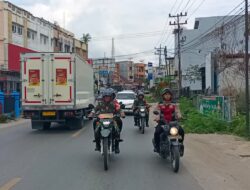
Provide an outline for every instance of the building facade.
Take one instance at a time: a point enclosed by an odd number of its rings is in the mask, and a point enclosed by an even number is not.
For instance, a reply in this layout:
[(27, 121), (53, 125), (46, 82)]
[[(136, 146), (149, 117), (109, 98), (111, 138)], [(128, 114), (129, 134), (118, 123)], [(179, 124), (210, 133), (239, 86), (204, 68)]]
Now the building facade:
[[(180, 35), (181, 43), (181, 58), (182, 80), (182, 87), (190, 87), (191, 90), (196, 91), (200, 91), (205, 89), (201, 89), (207, 85), (202, 85), (202, 81), (198, 79), (196, 80), (188, 80), (188, 68), (191, 66), (198, 65), (201, 69), (205, 68), (205, 64), (206, 56), (211, 53), (222, 50), (228, 53), (234, 53), (241, 52), (244, 47), (244, 17), (240, 16), (222, 16), (208, 17), (196, 18), (195, 20), (194, 29), (181, 29)], [(178, 43), (177, 42), (177, 30), (174, 31), (175, 37), (175, 49), (177, 50)], [(178, 57), (176, 53), (175, 60), (175, 70), (178, 71)]]
[(99, 82), (99, 84), (103, 84), (105, 85), (109, 83), (109, 84), (113, 84), (113, 75), (115, 71), (116, 68), (115, 63), (115, 59), (109, 58), (100, 58), (98, 59), (93, 59), (93, 64), (94, 76), (95, 80), (98, 80)]
[(36, 17), (27, 11), (7, 1), (0, 1), (0, 69), (1, 73), (0, 80), (0, 90), (8, 93), (14, 90), (20, 90), (20, 53), (37, 52), (74, 52), (78, 53), (81, 57), (87, 59), (87, 49), (86, 44), (81, 44), (78, 40), (74, 39), (74, 34), (64, 29), (57, 24), (53, 24), (45, 20), (46, 19)]
[(124, 84), (125, 83), (133, 83), (134, 81), (134, 63), (131, 61), (120, 61), (115, 63), (119, 65), (120, 73), (120, 77)]
[(134, 66), (134, 81), (138, 83), (143, 83), (146, 78), (146, 65), (143, 63), (135, 63)]

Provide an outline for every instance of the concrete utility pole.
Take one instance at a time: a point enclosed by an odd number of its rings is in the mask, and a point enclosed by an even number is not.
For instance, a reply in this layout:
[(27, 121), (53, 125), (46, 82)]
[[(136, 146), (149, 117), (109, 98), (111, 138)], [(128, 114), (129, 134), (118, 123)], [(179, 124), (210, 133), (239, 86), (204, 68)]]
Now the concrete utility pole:
[(180, 18), (183, 17), (187, 16), (187, 12), (186, 11), (184, 15), (182, 12), (180, 14), (174, 15), (169, 14), (169, 17), (172, 18), (177, 18), (177, 23), (175, 20), (173, 23), (170, 21), (169, 25), (177, 25), (178, 29), (177, 27), (178, 41), (178, 50), (177, 48), (178, 52), (178, 77), (179, 79), (178, 90), (179, 88), (178, 93), (179, 97), (181, 96), (182, 82), (182, 78), (181, 61), (181, 55), (180, 48), (181, 50), (180, 41), (180, 36), (181, 30), (180, 26), (186, 24), (187, 24), (187, 20), (183, 23), (180, 22)]
[(168, 64), (167, 62), (168, 62), (167, 52), (167, 48), (166, 45), (164, 49), (165, 63), (165, 68), (167, 71), (167, 75), (170, 76), (170, 66), (168, 71)]
[(156, 52), (155, 51), (155, 55), (159, 55), (159, 63), (158, 74), (161, 68), (162, 62), (161, 56), (164, 49), (161, 47), (161, 43), (159, 48), (155, 48)]
[(248, 10), (248, 0), (245, 0), (245, 66), (246, 74), (245, 78), (246, 98), (246, 128), (248, 129), (248, 133), (250, 134), (249, 117), (249, 72), (249, 56), (248, 52), (249, 32), (249, 27)]

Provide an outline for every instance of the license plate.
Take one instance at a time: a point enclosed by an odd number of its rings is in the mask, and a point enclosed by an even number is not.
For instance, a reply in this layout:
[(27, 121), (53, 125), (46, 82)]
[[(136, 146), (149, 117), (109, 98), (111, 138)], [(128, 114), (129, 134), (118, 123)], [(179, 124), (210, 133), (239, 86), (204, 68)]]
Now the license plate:
[(55, 116), (56, 114), (56, 112), (43, 112), (42, 115), (45, 116)]

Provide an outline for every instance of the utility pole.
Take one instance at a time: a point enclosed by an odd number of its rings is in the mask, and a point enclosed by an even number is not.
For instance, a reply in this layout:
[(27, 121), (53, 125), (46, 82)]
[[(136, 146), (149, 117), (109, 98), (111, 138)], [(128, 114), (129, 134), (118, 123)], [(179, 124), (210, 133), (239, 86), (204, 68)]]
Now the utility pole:
[(249, 136), (250, 134), (249, 117), (249, 72), (249, 67), (248, 69), (249, 63), (248, 45), (249, 39), (249, 27), (248, 10), (248, 0), (245, 0), (245, 66), (246, 74), (245, 79), (246, 99), (246, 127), (248, 130)]
[(177, 25), (178, 43), (177, 54), (178, 52), (178, 76), (179, 80), (178, 87), (178, 93), (179, 97), (181, 96), (182, 82), (182, 78), (181, 61), (181, 55), (180, 48), (181, 50), (180, 41), (180, 36), (181, 30), (180, 26), (186, 24), (187, 24), (187, 20), (184, 22), (180, 22), (180, 18), (183, 17), (187, 16), (187, 12), (186, 11), (184, 15), (182, 12), (180, 14), (174, 15), (169, 14), (170, 19), (171, 18), (175, 18), (177, 19), (177, 23), (175, 20), (173, 23), (170, 21), (169, 25)]
[[(170, 74), (170, 72), (168, 72), (168, 66), (167, 59), (168, 61), (167, 54), (167, 48), (166, 45), (164, 49), (165, 63), (165, 69), (167, 72), (168, 77)], [(165, 76), (166, 78), (166, 75)]]
[(155, 55), (159, 55), (159, 63), (158, 74), (161, 68), (162, 62), (161, 56), (164, 49), (161, 47), (161, 43), (159, 48), (155, 48), (156, 52), (155, 51)]

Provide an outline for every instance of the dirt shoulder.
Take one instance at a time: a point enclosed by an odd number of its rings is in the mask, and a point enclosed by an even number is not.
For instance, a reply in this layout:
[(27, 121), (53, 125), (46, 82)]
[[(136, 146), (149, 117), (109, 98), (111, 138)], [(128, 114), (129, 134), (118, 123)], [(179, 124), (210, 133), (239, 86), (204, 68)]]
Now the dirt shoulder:
[(219, 190), (250, 190), (250, 142), (245, 141), (241, 138), (228, 135), (219, 135), (213, 134), (205, 135), (189, 134), (186, 135), (185, 148), (185, 157), (184, 155), (183, 163), (188, 170), (197, 180), (202, 187), (206, 190), (218, 189)]

